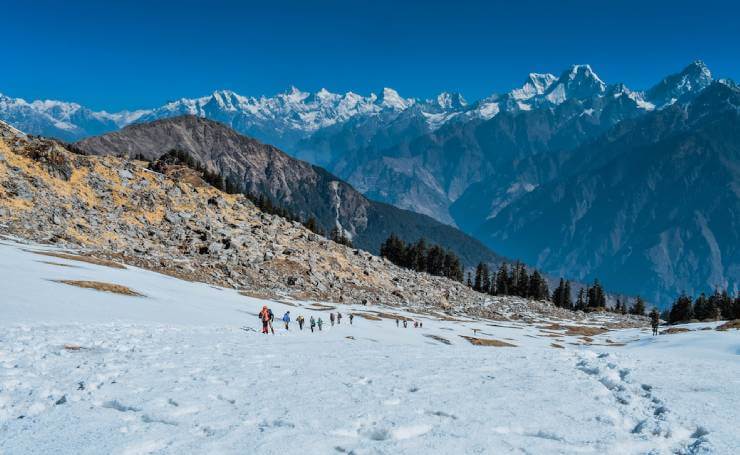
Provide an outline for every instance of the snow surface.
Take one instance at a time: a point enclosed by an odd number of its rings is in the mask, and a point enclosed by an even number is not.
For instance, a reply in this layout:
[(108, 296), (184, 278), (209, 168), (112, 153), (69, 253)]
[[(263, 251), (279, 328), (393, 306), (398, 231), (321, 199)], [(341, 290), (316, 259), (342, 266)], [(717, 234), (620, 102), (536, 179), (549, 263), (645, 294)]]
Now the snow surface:
[[(740, 333), (700, 330), (652, 338), (646, 329), (618, 330), (594, 337), (594, 345), (585, 345), (576, 337), (554, 334), (525, 323), (437, 317), (383, 307), (340, 306), (344, 322), (332, 328), (327, 311), (303, 301), (268, 301), (242, 296), (237, 291), (188, 282), (136, 268), (118, 269), (35, 254), (46, 247), (0, 240), (0, 316), (0, 453), (121, 453), (357, 453), (735, 453), (740, 443), (737, 428), (740, 406)], [(324, 318), (324, 331), (317, 333), (275, 326), (276, 336), (258, 334), (257, 311), (267, 303), (280, 319), (284, 312)], [(145, 297), (128, 297), (57, 283), (60, 279), (100, 281), (128, 286)], [(351, 327), (347, 317), (349, 310), (359, 313), (382, 311), (411, 317), (424, 322), (421, 329), (397, 327), (392, 319), (370, 320), (357, 315)], [(459, 335), (506, 341), (517, 347), (473, 346)]]

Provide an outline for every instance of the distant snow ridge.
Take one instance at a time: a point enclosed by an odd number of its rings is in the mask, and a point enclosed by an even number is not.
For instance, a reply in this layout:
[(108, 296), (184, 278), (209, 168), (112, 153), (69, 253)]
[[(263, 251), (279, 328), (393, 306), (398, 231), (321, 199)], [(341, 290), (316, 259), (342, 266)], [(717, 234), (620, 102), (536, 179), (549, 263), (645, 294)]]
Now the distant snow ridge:
[(350, 91), (343, 94), (333, 93), (323, 88), (316, 93), (304, 92), (295, 87), (271, 97), (243, 96), (229, 90), (220, 90), (199, 98), (182, 98), (153, 109), (109, 113), (105, 111), (96, 112), (78, 104), (52, 100), (28, 102), (22, 99), (0, 95), (0, 119), (26, 132), (70, 140), (75, 140), (112, 131), (135, 122), (143, 122), (187, 114), (205, 117), (227, 124), (239, 132), (282, 147), (290, 147), (318, 131), (358, 119), (377, 117), (382, 125), (390, 125), (397, 120), (419, 119), (433, 132), (452, 120), (490, 119), (502, 113), (554, 108), (568, 101), (586, 102), (611, 95), (615, 97), (626, 95), (639, 108), (647, 111), (668, 106), (694, 95), (713, 82), (711, 73), (703, 62), (695, 61), (679, 73), (667, 77), (647, 92), (631, 91), (621, 83), (609, 86), (586, 64), (573, 65), (558, 77), (548, 73), (530, 73), (521, 86), (503, 94), (494, 94), (470, 105), (460, 94), (444, 92), (431, 99), (405, 98), (392, 88), (383, 88), (378, 94), (360, 95)]

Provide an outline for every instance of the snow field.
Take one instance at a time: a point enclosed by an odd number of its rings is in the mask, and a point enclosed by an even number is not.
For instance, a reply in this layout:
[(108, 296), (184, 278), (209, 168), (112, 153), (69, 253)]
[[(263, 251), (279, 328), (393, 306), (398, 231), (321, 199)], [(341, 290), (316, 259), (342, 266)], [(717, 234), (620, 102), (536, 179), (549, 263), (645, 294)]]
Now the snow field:
[[(3, 291), (0, 301), (0, 453), (281, 453), (733, 453), (740, 443), (736, 430), (740, 400), (739, 333), (708, 330), (651, 338), (641, 329), (614, 331), (595, 337), (594, 346), (581, 345), (575, 337), (546, 337), (536, 326), (514, 322), (473, 320), (447, 321), (390, 308), (338, 306), (344, 317), (341, 325), (330, 326), (327, 310), (321, 311), (311, 302), (271, 302), (245, 297), (232, 290), (187, 282), (135, 268), (117, 269), (34, 254), (39, 247), (6, 240), (0, 243), (0, 274)], [(288, 309), (292, 316), (321, 316), (325, 323), (323, 332), (298, 331), (294, 322), (288, 332), (275, 320), (276, 336), (259, 334), (258, 310), (266, 303), (279, 319)], [(128, 286), (146, 297), (129, 297), (57, 283), (59, 279), (103, 281)], [(393, 319), (371, 320), (356, 316), (351, 327), (347, 316), (350, 310), (360, 313), (375, 310), (422, 319), (424, 328), (397, 328)], [(497, 339), (516, 345), (510, 348), (473, 346), (458, 335)], [(607, 347), (606, 338), (627, 346)], [(550, 347), (555, 341), (565, 349)]]

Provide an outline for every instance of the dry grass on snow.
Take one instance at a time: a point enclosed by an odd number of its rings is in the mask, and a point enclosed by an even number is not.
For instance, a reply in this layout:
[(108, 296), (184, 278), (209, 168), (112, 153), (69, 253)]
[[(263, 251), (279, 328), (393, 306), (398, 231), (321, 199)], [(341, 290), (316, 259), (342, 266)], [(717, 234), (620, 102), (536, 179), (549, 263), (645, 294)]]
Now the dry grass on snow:
[(505, 347), (516, 347), (516, 345), (504, 342), (499, 340), (493, 339), (485, 339), (466, 336), (460, 335), (461, 337), (466, 339), (472, 344), (478, 346), (482, 346)]
[(92, 257), (59, 252), (33, 251), (36, 254), (70, 260), (82, 262), (119, 269), (125, 269), (125, 266), (116, 262), (108, 260)]
[(109, 283), (95, 281), (75, 280), (53, 280), (56, 282), (79, 287), (88, 289), (92, 289), (100, 291), (113, 293), (121, 295), (140, 297), (143, 297), (143, 295), (125, 286)]

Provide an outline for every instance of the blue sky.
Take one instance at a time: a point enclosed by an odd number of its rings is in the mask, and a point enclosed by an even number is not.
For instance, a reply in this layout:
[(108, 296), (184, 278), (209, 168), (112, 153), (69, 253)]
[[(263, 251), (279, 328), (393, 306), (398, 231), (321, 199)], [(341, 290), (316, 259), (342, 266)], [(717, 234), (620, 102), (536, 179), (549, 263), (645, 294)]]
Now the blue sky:
[(471, 100), (519, 86), (529, 72), (560, 72), (572, 63), (590, 63), (605, 82), (623, 82), (635, 89), (645, 88), (696, 59), (704, 60), (716, 76), (740, 79), (740, 32), (736, 22), (740, 8), (729, 1), (543, 1), (518, 0), (506, 2), (448, 1), (267, 1), (258, 3), (214, 0), (203, 1), (97, 2), (1, 0), (3, 63), (0, 73), (0, 93), (29, 99), (51, 98), (75, 101), (97, 109), (117, 110), (156, 106), (172, 99), (205, 95), (216, 89), (231, 89), (245, 95), (272, 95), (293, 85), (312, 92), (323, 87), (335, 92), (353, 91), (365, 94), (389, 85), (405, 96), (430, 97), (443, 90), (458, 91)]

